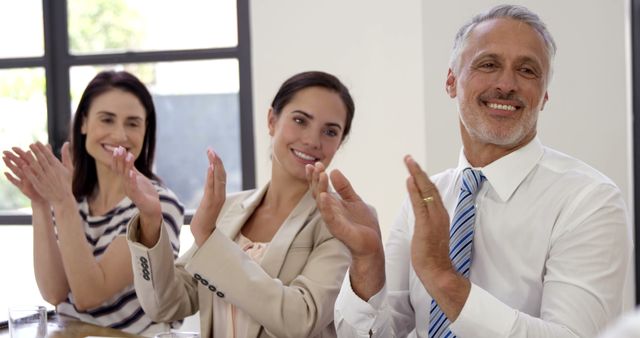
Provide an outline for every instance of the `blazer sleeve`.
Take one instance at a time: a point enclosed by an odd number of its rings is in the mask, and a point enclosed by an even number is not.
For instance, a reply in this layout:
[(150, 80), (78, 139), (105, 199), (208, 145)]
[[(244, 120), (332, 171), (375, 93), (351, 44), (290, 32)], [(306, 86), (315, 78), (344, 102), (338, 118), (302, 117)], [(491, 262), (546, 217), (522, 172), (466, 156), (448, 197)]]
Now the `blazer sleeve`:
[(183, 262), (191, 255), (192, 251), (188, 251), (174, 266), (174, 252), (168, 231), (165, 218), (161, 227), (159, 242), (150, 249), (138, 242), (139, 216), (137, 215), (128, 223), (127, 239), (131, 253), (134, 278), (134, 284), (137, 295), (143, 309), (156, 322), (169, 322), (182, 319), (198, 311), (197, 283), (193, 279), (190, 274), (185, 271)]
[[(347, 268), (350, 263), (350, 255), (347, 248), (338, 240), (332, 237), (322, 222), (317, 220), (318, 232), (310, 252), (300, 253), (308, 257), (302, 272), (287, 285), (283, 284), (281, 280), (269, 276), (260, 265), (243, 252), (239, 246), (219, 230), (215, 230), (206, 242), (193, 255), (186, 268), (194, 277), (207, 283), (216, 295), (235, 305), (264, 327), (269, 334), (279, 337), (308, 337), (315, 336), (332, 323), (334, 304)], [(296, 248), (290, 248), (286, 260), (297, 254)]]

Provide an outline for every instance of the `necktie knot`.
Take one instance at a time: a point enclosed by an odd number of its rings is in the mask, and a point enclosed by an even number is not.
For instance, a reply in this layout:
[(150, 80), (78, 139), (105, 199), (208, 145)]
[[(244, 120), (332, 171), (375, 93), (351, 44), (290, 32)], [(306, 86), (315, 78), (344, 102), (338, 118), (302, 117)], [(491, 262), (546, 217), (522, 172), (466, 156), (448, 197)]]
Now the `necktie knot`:
[(486, 178), (480, 170), (476, 170), (469, 167), (463, 170), (462, 175), (462, 183), (461, 190), (475, 196), (479, 190), (482, 184)]

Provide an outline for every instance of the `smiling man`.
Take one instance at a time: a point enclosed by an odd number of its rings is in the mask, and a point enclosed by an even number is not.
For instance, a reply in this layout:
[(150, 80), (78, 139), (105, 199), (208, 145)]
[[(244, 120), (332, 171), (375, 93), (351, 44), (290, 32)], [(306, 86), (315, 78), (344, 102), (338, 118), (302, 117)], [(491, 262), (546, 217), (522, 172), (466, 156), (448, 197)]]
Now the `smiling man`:
[[(318, 198), (319, 206), (332, 233), (350, 248), (353, 261), (336, 304), (335, 321), (340, 337), (592, 337), (621, 312), (622, 292), (630, 250), (626, 207), (620, 191), (612, 181), (585, 163), (542, 145), (536, 134), (537, 118), (549, 98), (547, 92), (556, 46), (546, 27), (536, 14), (521, 6), (501, 5), (479, 14), (461, 28), (456, 36), (445, 87), (449, 96), (457, 101), (463, 145), (457, 166), (429, 178), (410, 156), (404, 160), (411, 176), (407, 181), (409, 196), (392, 228), (384, 250), (376, 219), (339, 171), (331, 173), (331, 181), (342, 200), (321, 191)], [(327, 177), (318, 173), (322, 188)]]

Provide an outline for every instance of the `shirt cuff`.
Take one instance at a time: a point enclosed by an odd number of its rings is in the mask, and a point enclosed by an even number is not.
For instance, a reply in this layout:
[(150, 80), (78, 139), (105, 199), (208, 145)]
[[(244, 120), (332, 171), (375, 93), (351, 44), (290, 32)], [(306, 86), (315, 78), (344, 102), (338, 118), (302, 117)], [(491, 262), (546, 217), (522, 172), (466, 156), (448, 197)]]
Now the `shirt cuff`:
[(509, 307), (493, 296), (486, 291), (472, 283), (469, 295), (457, 319), (450, 326), (451, 331), (458, 337), (507, 337), (517, 318), (517, 311)]
[(386, 289), (386, 285), (376, 294), (370, 298), (368, 302), (360, 298), (352, 289), (348, 271), (342, 285), (341, 290), (336, 301), (336, 311), (339, 316), (343, 320), (351, 327), (357, 331), (359, 335), (368, 335), (370, 331), (376, 332), (376, 321), (380, 309), (383, 305), (387, 293)]

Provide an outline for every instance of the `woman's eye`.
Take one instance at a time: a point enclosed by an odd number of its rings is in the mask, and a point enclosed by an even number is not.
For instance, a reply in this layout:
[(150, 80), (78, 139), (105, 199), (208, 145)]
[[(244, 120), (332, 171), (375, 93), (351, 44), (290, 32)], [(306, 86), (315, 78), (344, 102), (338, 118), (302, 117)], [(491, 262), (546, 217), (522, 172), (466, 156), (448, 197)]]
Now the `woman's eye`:
[(299, 117), (294, 117), (293, 120), (296, 124), (300, 124), (301, 125), (305, 123), (304, 119)]
[(338, 132), (336, 130), (332, 129), (326, 129), (325, 131), (325, 135), (330, 136), (328, 137), (333, 137), (338, 136)]
[(495, 64), (493, 63), (484, 63), (479, 66), (482, 68), (488, 69), (495, 68)]

